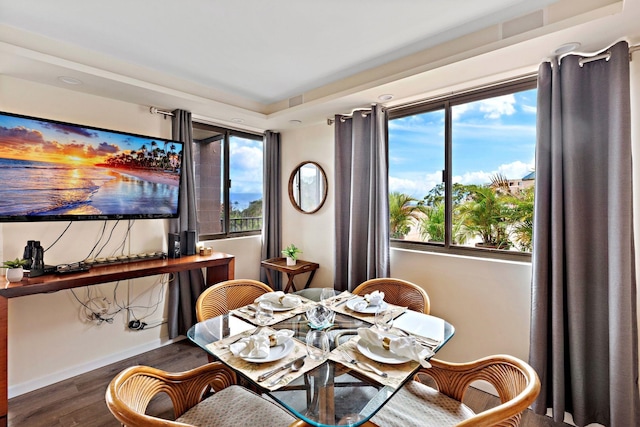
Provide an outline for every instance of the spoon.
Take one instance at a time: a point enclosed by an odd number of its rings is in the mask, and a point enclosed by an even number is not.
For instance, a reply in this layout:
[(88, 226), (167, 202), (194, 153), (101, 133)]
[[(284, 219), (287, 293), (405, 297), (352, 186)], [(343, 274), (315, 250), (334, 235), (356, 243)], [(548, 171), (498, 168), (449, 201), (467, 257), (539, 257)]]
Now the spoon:
[(281, 381), (284, 377), (290, 373), (296, 372), (298, 371), (303, 367), (304, 363), (304, 359), (297, 359), (290, 368), (281, 375), (267, 384), (270, 387), (274, 386)]

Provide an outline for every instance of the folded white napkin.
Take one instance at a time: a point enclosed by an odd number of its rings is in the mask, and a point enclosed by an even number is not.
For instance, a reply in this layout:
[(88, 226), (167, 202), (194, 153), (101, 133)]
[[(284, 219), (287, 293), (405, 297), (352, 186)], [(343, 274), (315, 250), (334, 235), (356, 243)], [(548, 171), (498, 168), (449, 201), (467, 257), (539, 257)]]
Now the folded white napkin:
[(381, 304), (384, 300), (385, 294), (382, 292), (376, 290), (369, 294), (365, 294), (362, 300), (354, 304), (354, 308), (360, 311), (364, 310), (370, 306), (377, 306)]
[(283, 329), (273, 333), (267, 331), (263, 331), (259, 334), (250, 336), (239, 341), (233, 344), (229, 347), (230, 351), (236, 356), (239, 356), (245, 358), (265, 358), (269, 356), (269, 351), (270, 347), (283, 344), (290, 339), (295, 333), (291, 330)]
[(266, 293), (257, 298), (254, 302), (258, 303), (261, 302), (269, 302), (275, 304), (279, 304), (284, 307), (293, 308), (298, 306), (302, 303), (302, 299), (298, 295), (286, 294), (281, 291), (272, 292)]
[(358, 336), (366, 343), (376, 347), (384, 348), (384, 337), (388, 338), (389, 351), (398, 356), (405, 357), (418, 362), (424, 367), (428, 367), (429, 363), (424, 360), (428, 357), (433, 356), (433, 352), (429, 349), (417, 343), (413, 337), (402, 337), (387, 335), (381, 335), (373, 329), (369, 328), (358, 328)]

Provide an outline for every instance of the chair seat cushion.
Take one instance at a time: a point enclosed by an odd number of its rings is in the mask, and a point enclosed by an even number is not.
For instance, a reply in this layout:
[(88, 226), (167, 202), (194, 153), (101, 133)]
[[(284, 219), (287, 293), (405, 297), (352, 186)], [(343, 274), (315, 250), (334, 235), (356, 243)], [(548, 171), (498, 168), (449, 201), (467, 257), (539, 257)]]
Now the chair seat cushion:
[(287, 426), (296, 420), (293, 416), (279, 406), (240, 386), (232, 385), (214, 394), (186, 412), (176, 420), (191, 425), (201, 427), (241, 427), (253, 426), (278, 427)]
[(428, 427), (453, 426), (476, 415), (469, 407), (441, 393), (434, 389), (416, 381), (410, 381), (397, 392), (392, 398), (372, 419), (375, 424), (386, 427)]

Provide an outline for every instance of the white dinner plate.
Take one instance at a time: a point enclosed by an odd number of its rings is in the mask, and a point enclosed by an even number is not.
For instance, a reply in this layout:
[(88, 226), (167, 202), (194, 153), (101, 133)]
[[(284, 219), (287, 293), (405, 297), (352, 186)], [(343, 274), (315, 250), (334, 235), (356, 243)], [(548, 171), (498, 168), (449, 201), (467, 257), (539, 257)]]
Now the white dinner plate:
[(263, 363), (275, 361), (283, 358), (287, 356), (295, 348), (295, 344), (292, 339), (289, 339), (283, 344), (270, 347), (269, 355), (265, 358), (256, 358), (244, 357), (240, 356), (243, 360), (254, 363)]
[(396, 355), (392, 353), (392, 352), (381, 347), (376, 346), (362, 340), (359, 340), (357, 344), (357, 349), (364, 355), (369, 358), (373, 360), (381, 363), (394, 364), (398, 364), (405, 363), (411, 360), (410, 358)]
[(387, 308), (388, 304), (384, 301), (380, 304), (374, 306), (370, 305), (363, 309), (357, 309), (356, 306), (357, 303), (364, 300), (362, 297), (347, 301), (347, 307), (352, 310), (360, 313), (369, 314), (374, 314), (379, 309), (384, 310)]
[(285, 306), (279, 303), (276, 303), (268, 301), (262, 301), (261, 304), (269, 305), (274, 312), (279, 312), (288, 311), (293, 309), (299, 306), (301, 304), (299, 304), (295, 306)]

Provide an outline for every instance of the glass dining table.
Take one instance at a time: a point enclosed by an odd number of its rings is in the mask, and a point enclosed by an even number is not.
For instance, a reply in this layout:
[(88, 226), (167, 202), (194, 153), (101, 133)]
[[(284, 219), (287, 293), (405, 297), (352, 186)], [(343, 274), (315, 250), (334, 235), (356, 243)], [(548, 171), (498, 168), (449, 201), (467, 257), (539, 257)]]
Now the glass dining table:
[[(358, 345), (358, 328), (373, 328), (373, 316), (353, 316), (348, 309), (336, 310), (332, 325), (325, 330), (329, 336), (332, 351), (325, 360), (310, 364), (311, 368), (284, 385), (276, 388), (266, 386), (267, 382), (257, 382), (253, 368), (263, 368), (262, 364), (244, 363), (239, 365), (231, 354), (221, 356), (221, 348), (226, 348), (240, 337), (247, 337), (256, 330), (257, 324), (250, 311), (245, 308), (200, 322), (189, 329), (187, 335), (190, 340), (232, 368), (245, 385), (259, 393), (265, 393), (300, 419), (313, 426), (358, 426), (369, 420), (420, 367), (418, 362), (411, 361), (399, 364), (392, 358), (380, 359)], [(405, 310), (394, 320), (393, 328), (420, 339), (431, 340), (432, 356), (450, 340), (455, 331), (452, 325), (440, 318), (411, 311)], [(311, 327), (305, 312), (299, 312), (268, 326), (274, 331), (285, 330), (293, 331), (293, 337), (301, 349), (305, 348), (305, 338)], [(351, 357), (357, 357), (360, 361), (386, 372), (383, 377), (361, 369), (361, 363), (348, 363)], [(296, 356), (307, 356), (303, 349)], [(372, 360), (364, 356), (359, 350), (364, 351)], [(318, 303), (307, 301), (308, 307)], [(263, 365), (273, 365), (278, 362), (272, 362)], [(346, 355), (344, 349), (352, 350)]]

